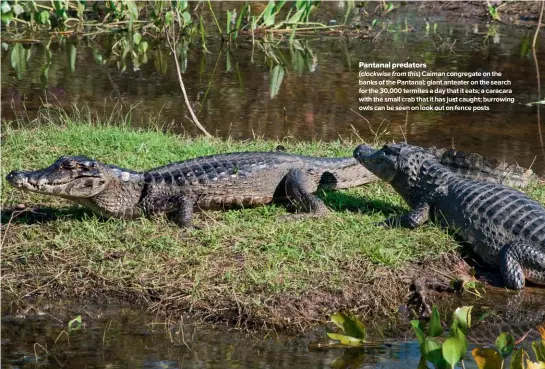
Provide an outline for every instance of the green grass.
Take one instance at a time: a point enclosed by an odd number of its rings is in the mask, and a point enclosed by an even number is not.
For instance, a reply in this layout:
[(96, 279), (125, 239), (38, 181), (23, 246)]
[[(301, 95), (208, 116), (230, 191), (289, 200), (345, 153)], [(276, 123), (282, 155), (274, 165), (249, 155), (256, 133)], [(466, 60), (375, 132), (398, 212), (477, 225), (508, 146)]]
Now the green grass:
[[(79, 154), (136, 170), (150, 168), (198, 156), (234, 151), (273, 150), (280, 142), (259, 139), (242, 141), (182, 137), (157, 130), (135, 130), (126, 124), (112, 125), (93, 123), (81, 115), (74, 121), (64, 115), (62, 124), (51, 124), (55, 119), (43, 119), (37, 124), (16, 128), (14, 122), (4, 122), (2, 146), (2, 191), (3, 223), (2, 288), (7, 297), (15, 298), (30, 294), (91, 297), (117, 296), (146, 304), (152, 308), (168, 312), (191, 310), (211, 317), (245, 323), (267, 323), (292, 328), (322, 320), (337, 309), (354, 309), (359, 312), (389, 314), (402, 302), (411, 276), (421, 275), (431, 265), (448, 273), (454, 266), (442, 263), (440, 257), (458, 247), (451, 237), (433, 225), (427, 225), (417, 230), (387, 229), (375, 226), (375, 222), (408, 209), (401, 199), (387, 184), (375, 183), (344, 191), (321, 193), (320, 197), (335, 211), (326, 217), (289, 221), (280, 218), (288, 212), (279, 205), (221, 212), (198, 213), (196, 222), (204, 228), (181, 233), (178, 227), (164, 217), (137, 220), (101, 219), (87, 210), (55, 197), (21, 192), (10, 187), (4, 179), (7, 172), (14, 169), (35, 169), (47, 166), (61, 155)], [(321, 156), (350, 156), (355, 142), (309, 143), (281, 141), (289, 152)], [(10, 210), (19, 204), (26, 204), (27, 211), (19, 214)], [(543, 201), (543, 188), (536, 187), (532, 193)]]

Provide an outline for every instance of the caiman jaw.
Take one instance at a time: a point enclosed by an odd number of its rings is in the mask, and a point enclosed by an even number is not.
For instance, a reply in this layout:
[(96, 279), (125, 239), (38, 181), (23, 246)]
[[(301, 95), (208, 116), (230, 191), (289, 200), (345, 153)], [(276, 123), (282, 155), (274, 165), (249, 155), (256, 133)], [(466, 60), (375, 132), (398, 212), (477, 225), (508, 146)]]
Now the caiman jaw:
[(12, 171), (6, 177), (7, 181), (14, 187), (22, 190), (64, 197), (74, 199), (89, 198), (104, 190), (105, 185), (107, 181), (105, 170), (101, 170), (98, 163), (84, 157), (61, 157), (54, 164), (47, 168), (35, 171)]
[[(59, 180), (51, 182), (43, 177), (38, 179), (32, 177), (32, 172), (12, 171), (6, 177), (7, 181), (14, 187), (24, 190), (42, 193), (50, 194), (54, 194), (60, 192), (60, 187), (70, 182), (66, 181)], [(59, 190), (55, 191), (57, 187)]]

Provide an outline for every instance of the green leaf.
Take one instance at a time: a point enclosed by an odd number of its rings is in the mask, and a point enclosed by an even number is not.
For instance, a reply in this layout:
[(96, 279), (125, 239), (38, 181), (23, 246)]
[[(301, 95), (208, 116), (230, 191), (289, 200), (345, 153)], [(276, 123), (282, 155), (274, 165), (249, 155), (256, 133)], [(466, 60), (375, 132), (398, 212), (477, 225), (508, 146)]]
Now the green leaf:
[(1, 15), (1, 22), (5, 24), (9, 24), (14, 17), (12, 13), (10, 12), (6, 13)]
[(130, 16), (133, 20), (137, 20), (139, 15), (139, 11), (138, 9), (137, 2), (133, 1), (126, 1), (125, 4), (126, 4), (130, 14)]
[(364, 342), (360, 339), (353, 337), (341, 334), (332, 333), (328, 332), (327, 335), (329, 338), (335, 340), (340, 341), (341, 344), (351, 346), (362, 346)]
[(68, 49), (68, 58), (70, 70), (73, 73), (75, 70), (76, 59), (77, 53), (77, 49), (75, 45), (73, 44), (69, 44)]
[(2, 14), (5, 14), (11, 11), (11, 7), (7, 1), (3, 1), (1, 5), (1, 10)]
[(140, 42), (142, 38), (141, 34), (137, 32), (136, 31), (133, 35), (133, 40), (134, 44), (139, 45)]
[(515, 340), (513, 336), (509, 333), (502, 332), (496, 339), (495, 345), (498, 351), (502, 358), (506, 358), (508, 356), (513, 352), (515, 344)]
[(68, 330), (71, 331), (80, 329), (82, 325), (82, 319), (81, 315), (78, 315), (77, 317), (69, 321), (68, 326)]
[(98, 49), (99, 48), (93, 48), (92, 51), (93, 57), (98, 66), (103, 64), (103, 57), (100, 53)]
[(421, 346), (421, 352), (424, 357), (435, 365), (440, 365), (444, 360), (442, 350), (442, 346), (440, 342), (433, 338), (428, 337)]
[(23, 13), (24, 13), (24, 9), (21, 5), (17, 4), (14, 4), (14, 6), (12, 8), (14, 15), (17, 16)]
[(350, 312), (346, 314), (341, 312), (337, 312), (331, 316), (331, 321), (335, 324), (347, 335), (358, 339), (365, 340), (366, 334), (365, 328), (363, 324), (354, 314)]
[(443, 343), (442, 348), (442, 353), (444, 358), (447, 362), (452, 368), (458, 363), (465, 353), (466, 351), (465, 343), (454, 337), (451, 337), (446, 339)]
[(22, 44), (16, 43), (11, 50), (10, 60), (12, 68), (16, 71), (18, 80), (21, 80), (24, 72), (26, 71), (26, 65), (27, 67), (26, 60), (27, 52), (24, 48)]
[(191, 24), (192, 22), (190, 13), (187, 11), (186, 11), (182, 13), (182, 18), (184, 22), (184, 26)]
[(458, 322), (458, 328), (461, 329), (464, 334), (466, 334), (469, 327), (470, 329), (471, 325), (471, 312), (473, 307), (471, 306), (464, 306), (456, 309), (454, 313), (454, 320)]
[(450, 333), (450, 337), (454, 338), (461, 342), (463, 345), (463, 351), (466, 352), (468, 348), (468, 342), (466, 336), (463, 332), (459, 327), (455, 326), (453, 328), (452, 326)]
[(432, 337), (436, 337), (441, 335), (443, 331), (438, 310), (434, 305), (432, 309), (432, 314), (430, 320), (428, 330), (428, 336)]
[(301, 17), (305, 11), (305, 9), (302, 9), (298, 11), (286, 21), (286, 23), (291, 24), (300, 22), (301, 18)]
[(525, 360), (524, 360), (526, 355), (526, 357), (528, 356), (524, 349), (519, 349), (514, 352), (514, 353), (511, 359), (510, 368), (511, 369), (526, 369)]
[(544, 368), (545, 366), (545, 340), (541, 339), (543, 340), (539, 340), (532, 343), (532, 347), (536, 356), (536, 359), (541, 363)]
[(173, 18), (173, 12), (167, 12), (165, 15), (165, 25), (168, 26), (172, 24)]
[(1, 47), (2, 45), (2, 50), (7, 51), (9, 50), (9, 45), (7, 43), (3, 42), (2, 41)]
[(271, 99), (275, 97), (278, 93), (284, 76), (284, 67), (280, 65), (277, 65), (272, 68), (270, 75), (270, 93)]
[(423, 332), (423, 328), (419, 320), (411, 320), (411, 322), (410, 322), (417, 337), (417, 339), (420, 345), (422, 345), (423, 344), (425, 340), (425, 336)]
[(49, 13), (47, 10), (43, 10), (43, 11), (34, 14), (34, 18), (37, 23), (44, 25), (49, 23)]
[(146, 52), (148, 48), (148, 42), (146, 41), (141, 41), (139, 45), (139, 49), (142, 53), (146, 53)]

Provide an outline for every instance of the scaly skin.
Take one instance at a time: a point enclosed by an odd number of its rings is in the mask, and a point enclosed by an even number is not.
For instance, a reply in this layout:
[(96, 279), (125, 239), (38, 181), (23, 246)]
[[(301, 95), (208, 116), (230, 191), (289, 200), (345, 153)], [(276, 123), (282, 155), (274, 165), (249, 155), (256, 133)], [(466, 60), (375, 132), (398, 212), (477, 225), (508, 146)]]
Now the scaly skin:
[(414, 228), (423, 224), (430, 216), (439, 223), (453, 230), (489, 265), (500, 268), (506, 287), (514, 289), (522, 289), (526, 280), (545, 286), (545, 207), (518, 191), (503, 185), (468, 179), (449, 170), (438, 162), (436, 157), (427, 150), (406, 144), (385, 145), (380, 151), (361, 145), (354, 150), (354, 156), (369, 170), (383, 180), (389, 182), (411, 207), (410, 213), (399, 218), (386, 220), (386, 224)]
[(277, 200), (289, 199), (299, 211), (316, 214), (323, 214), (329, 211), (322, 201), (312, 194), (320, 188), (340, 189), (361, 185), (377, 179), (353, 158), (323, 158), (295, 155), (276, 152), (246, 152), (207, 156), (172, 164), (142, 172), (137, 172), (102, 163), (82, 156), (62, 157), (48, 168), (31, 172), (13, 171), (5, 177), (11, 185), (24, 190), (63, 197), (88, 207), (102, 216), (129, 219), (160, 213), (171, 213), (178, 224), (183, 227), (190, 227), (193, 210), (228, 208), (234, 206), (251, 206), (267, 204)]

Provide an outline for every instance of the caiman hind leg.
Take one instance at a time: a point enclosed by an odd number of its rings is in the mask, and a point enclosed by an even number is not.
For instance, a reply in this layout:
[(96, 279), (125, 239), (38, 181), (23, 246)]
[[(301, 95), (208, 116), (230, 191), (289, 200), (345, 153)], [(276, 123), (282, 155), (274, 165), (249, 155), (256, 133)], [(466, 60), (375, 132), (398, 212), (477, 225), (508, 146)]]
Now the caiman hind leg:
[(513, 289), (523, 289), (526, 279), (536, 284), (545, 285), (545, 249), (542, 245), (537, 245), (522, 241), (515, 241), (507, 244), (503, 247), (500, 253), (500, 270), (506, 287)]
[(286, 176), (285, 183), (285, 191), (288, 198), (295, 206), (297, 210), (307, 214), (297, 214), (297, 217), (313, 215), (315, 216), (324, 215), (330, 212), (329, 211), (328, 207), (316, 196), (309, 191), (309, 179), (300, 169), (291, 169)]
[(196, 201), (195, 197), (191, 196), (183, 196), (180, 200), (178, 209), (173, 213), (173, 219), (180, 227), (185, 229), (190, 228), (194, 228), (198, 229), (201, 227), (194, 226), (192, 223), (194, 206)]

